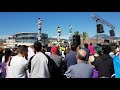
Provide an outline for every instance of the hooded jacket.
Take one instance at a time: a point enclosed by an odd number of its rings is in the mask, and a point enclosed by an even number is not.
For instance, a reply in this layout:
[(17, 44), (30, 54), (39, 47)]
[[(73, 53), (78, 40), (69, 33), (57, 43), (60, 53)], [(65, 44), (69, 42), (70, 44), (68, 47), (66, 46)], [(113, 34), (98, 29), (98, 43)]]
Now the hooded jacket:
[(106, 54), (102, 54), (102, 55), (96, 58), (96, 61), (95, 59), (93, 63), (97, 71), (99, 71), (99, 77), (111, 77), (114, 73), (113, 59), (110, 55)]

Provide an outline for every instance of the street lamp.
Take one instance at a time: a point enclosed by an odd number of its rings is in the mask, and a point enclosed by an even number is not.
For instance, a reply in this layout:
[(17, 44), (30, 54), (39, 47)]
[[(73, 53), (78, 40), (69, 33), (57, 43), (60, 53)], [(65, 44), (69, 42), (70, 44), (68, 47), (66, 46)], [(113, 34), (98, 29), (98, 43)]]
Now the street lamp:
[(61, 31), (62, 31), (60, 27), (58, 26), (57, 30), (58, 32), (58, 42), (60, 42)]
[(40, 18), (38, 18), (38, 41), (41, 41), (42, 35), (41, 36), (42, 24), (42, 19)]

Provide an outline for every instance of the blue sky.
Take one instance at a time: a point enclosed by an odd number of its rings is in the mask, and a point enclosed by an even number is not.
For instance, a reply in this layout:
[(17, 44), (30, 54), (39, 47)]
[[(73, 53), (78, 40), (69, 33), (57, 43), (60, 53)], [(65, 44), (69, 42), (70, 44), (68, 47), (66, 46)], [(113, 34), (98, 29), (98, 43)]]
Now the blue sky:
[[(57, 37), (57, 28), (59, 25), (62, 29), (61, 37), (67, 38), (69, 34), (68, 27), (69, 29), (69, 24), (71, 24), (73, 28), (72, 27), (72, 32), (79, 31), (81, 33), (86, 32), (90, 35), (88, 36), (92, 36), (96, 35), (96, 22), (89, 16), (93, 13), (91, 12), (0, 12), (0, 36), (7, 36), (12, 35), (18, 32), (36, 32), (38, 31), (38, 27), (37, 22), (38, 24), (38, 18), (40, 17), (42, 20), (42, 31), (43, 33), (47, 33), (49, 36), (50, 37)], [(110, 23), (114, 25), (116, 29), (115, 30), (115, 34), (120, 37), (120, 12), (93, 12), (95, 13)], [(104, 25), (104, 30), (106, 35), (107, 33), (109, 36), (109, 30), (111, 30), (110, 28)]]

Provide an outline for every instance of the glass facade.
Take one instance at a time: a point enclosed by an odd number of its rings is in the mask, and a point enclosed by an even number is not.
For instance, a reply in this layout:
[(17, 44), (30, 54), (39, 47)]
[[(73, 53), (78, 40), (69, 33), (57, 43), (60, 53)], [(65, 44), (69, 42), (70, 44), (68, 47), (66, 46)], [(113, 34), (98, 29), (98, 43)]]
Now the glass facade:
[[(28, 33), (18, 33), (14, 35), (15, 37), (15, 41), (18, 42), (28, 42), (33, 43), (39, 39), (37, 37), (38, 33), (32, 33), (26, 32)], [(42, 33), (42, 40), (41, 41), (45, 44), (49, 43), (48, 42), (48, 34)]]
[(38, 40), (36, 39), (17, 39), (14, 41), (19, 42), (30, 42), (32, 43)]
[[(34, 39), (34, 38), (37, 38), (37, 33), (20, 33), (15, 35), (16, 36), (16, 39), (25, 39), (25, 38), (31, 38), (32, 39), (33, 38)], [(33, 37), (31, 38), (31, 37)]]

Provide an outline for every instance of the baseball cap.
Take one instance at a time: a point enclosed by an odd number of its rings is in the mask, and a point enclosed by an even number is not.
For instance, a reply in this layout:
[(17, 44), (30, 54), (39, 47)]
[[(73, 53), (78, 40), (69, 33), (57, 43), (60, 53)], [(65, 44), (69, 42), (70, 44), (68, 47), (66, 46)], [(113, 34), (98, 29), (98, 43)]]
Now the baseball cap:
[(51, 52), (55, 54), (57, 53), (57, 48), (58, 47), (54, 46), (51, 48)]

